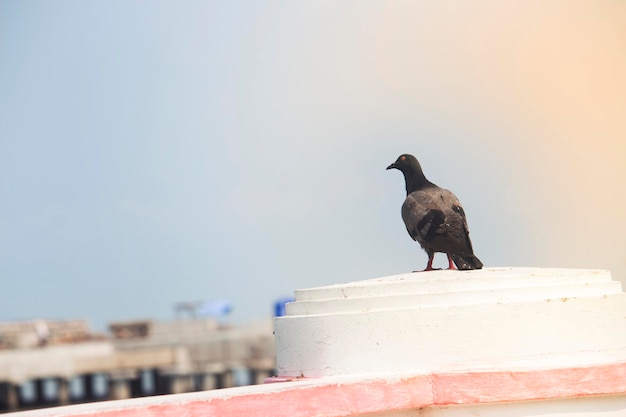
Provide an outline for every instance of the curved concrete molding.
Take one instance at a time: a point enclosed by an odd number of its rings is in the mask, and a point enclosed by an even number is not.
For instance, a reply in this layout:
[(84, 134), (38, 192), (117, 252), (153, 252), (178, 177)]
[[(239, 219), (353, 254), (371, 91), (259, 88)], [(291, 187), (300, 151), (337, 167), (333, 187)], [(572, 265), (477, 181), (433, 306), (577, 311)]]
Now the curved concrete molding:
[(287, 305), (287, 315), (276, 319), (275, 326), (278, 374), (287, 377), (317, 377), (363, 373), (418, 372), (555, 367), (626, 360), (626, 296), (608, 271), (542, 268), (489, 268), (475, 271), (441, 271), (405, 274), (382, 278), (296, 291), (296, 302)]
[(85, 404), (10, 414), (6, 417), (146, 417), (150, 416), (169, 417), (230, 417), (253, 416), (293, 417), (340, 417), (351, 416), (408, 417), (412, 416), (455, 417), (473, 415), (479, 416), (587, 417), (591, 416), (614, 417), (623, 416), (626, 411), (626, 364), (612, 364), (602, 366), (510, 372), (439, 373), (419, 375), (342, 376), (254, 386), (134, 399)]

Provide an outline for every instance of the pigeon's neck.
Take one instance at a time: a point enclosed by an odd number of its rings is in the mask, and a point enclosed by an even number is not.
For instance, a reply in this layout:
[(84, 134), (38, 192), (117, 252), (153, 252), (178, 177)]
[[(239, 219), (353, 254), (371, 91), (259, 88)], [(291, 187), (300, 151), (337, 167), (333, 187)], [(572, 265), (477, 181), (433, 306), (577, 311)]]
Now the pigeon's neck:
[(425, 176), (422, 171), (420, 167), (412, 167), (411, 169), (403, 172), (405, 180), (407, 195), (411, 194), (412, 192), (421, 190), (430, 186), (434, 186)]

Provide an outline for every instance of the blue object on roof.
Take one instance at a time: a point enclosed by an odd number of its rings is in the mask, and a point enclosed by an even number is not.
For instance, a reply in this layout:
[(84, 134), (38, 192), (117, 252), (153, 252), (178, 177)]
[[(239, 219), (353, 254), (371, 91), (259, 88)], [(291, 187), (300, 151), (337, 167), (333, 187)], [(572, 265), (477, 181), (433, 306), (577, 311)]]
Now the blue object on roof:
[(286, 310), (285, 305), (290, 302), (294, 302), (296, 300), (292, 297), (284, 297), (275, 301), (274, 308), (274, 313), (275, 317), (280, 317), (285, 315), (286, 314)]

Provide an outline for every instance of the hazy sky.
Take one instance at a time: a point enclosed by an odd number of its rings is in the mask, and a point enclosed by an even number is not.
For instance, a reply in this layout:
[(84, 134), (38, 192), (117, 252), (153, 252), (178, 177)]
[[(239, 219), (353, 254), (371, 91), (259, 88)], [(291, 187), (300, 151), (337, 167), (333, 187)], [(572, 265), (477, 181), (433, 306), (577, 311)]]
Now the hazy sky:
[[(0, 320), (47, 318), (86, 318), (99, 328), (112, 319), (169, 318), (177, 301), (226, 298), (234, 302), (233, 321), (271, 315), (273, 300), (296, 289), (391, 275), (425, 267), (426, 255), (407, 234), (399, 214), (405, 187), (400, 172), (384, 170), (401, 153), (415, 153), (430, 180), (454, 191), (464, 204), (476, 253), (485, 265), (599, 268), (611, 270), (617, 279), (626, 279), (626, 2), (622, 1), (307, 1), (0, 1)], [(445, 256), (438, 255), (435, 265), (446, 266)]]

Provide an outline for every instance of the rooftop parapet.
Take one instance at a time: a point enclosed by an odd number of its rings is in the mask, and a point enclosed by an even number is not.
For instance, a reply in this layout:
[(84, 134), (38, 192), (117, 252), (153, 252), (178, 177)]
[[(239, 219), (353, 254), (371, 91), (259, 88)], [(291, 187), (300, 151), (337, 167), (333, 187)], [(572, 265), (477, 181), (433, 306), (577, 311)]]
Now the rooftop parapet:
[(296, 291), (294, 302), (287, 305), (287, 316), (276, 318), (275, 325), (278, 375), (289, 377), (318, 377), (352, 374), (402, 372), (433, 372), (465, 370), (523, 369), (527, 368), (569, 366), (626, 359), (626, 295), (622, 292), (620, 282), (612, 280), (610, 272), (601, 270), (538, 268), (489, 268), (480, 270), (420, 272)]

